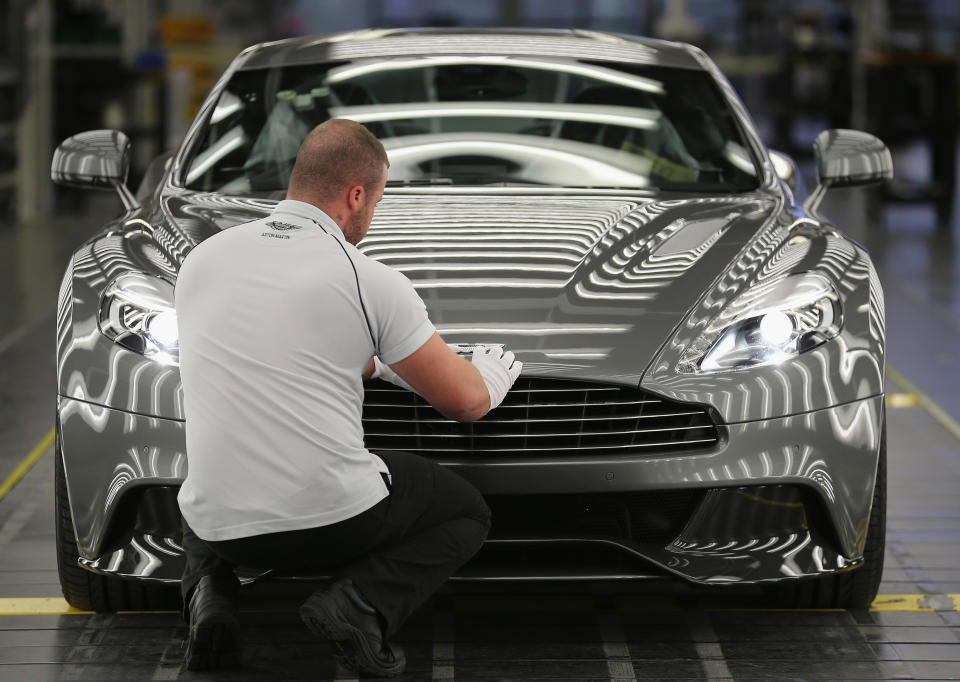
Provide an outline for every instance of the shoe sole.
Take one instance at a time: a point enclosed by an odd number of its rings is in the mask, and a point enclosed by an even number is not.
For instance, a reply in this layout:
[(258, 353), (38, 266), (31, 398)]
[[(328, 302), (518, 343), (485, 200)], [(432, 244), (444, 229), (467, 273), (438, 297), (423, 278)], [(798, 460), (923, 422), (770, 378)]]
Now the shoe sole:
[(220, 669), (235, 667), (239, 664), (239, 624), (234, 621), (217, 621), (198, 624), (191, 632), (186, 654), (186, 668), (191, 671)]
[(301, 619), (314, 634), (333, 643), (335, 657), (343, 666), (355, 671), (362, 671), (385, 677), (400, 675), (405, 667), (403, 660), (394, 666), (384, 667), (376, 664), (374, 653), (370, 650), (368, 641), (359, 630), (349, 623), (330, 601), (325, 599), (326, 593), (310, 595), (300, 609)]

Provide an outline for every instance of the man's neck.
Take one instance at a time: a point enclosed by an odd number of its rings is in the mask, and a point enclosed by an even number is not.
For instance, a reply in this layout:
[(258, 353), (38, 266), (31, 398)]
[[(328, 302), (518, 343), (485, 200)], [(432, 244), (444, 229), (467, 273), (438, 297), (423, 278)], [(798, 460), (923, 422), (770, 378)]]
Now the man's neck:
[(310, 205), (323, 211), (340, 229), (344, 233), (344, 227), (347, 223), (348, 214), (342, 205), (331, 203), (320, 203), (307, 198), (296, 196), (292, 196), (288, 194), (285, 198), (302, 202)]

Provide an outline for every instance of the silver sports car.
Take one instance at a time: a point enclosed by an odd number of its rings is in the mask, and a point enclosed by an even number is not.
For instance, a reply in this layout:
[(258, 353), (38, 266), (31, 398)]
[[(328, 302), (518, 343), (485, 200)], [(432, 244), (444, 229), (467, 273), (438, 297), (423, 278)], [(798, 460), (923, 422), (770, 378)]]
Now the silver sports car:
[(376, 381), (365, 387), (364, 422), (367, 448), (411, 451), (451, 467), (481, 489), (493, 511), (492, 534), (455, 580), (634, 580), (661, 576), (704, 585), (762, 585), (781, 604), (843, 608), (870, 604), (881, 578), (885, 529), (884, 307), (881, 286), (867, 253), (816, 212), (825, 189), (885, 181), (893, 174), (884, 143), (863, 132), (827, 129), (815, 139), (819, 185), (808, 195), (790, 157), (767, 149), (731, 86), (703, 52), (689, 45), (583, 31), (372, 30), (256, 45), (239, 54), (213, 89), (178, 149), (153, 161), (136, 195), (125, 187), (130, 145), (121, 131), (86, 131), (63, 142), (52, 159), (57, 183), (118, 190), (126, 210), (74, 253), (62, 281), (57, 315), (58, 375), (56, 462), (57, 551), (63, 592), (71, 605), (101, 611), (167, 605), (183, 568), (176, 492), (188, 468), (173, 293), (178, 269), (193, 246), (219, 231), (265, 215), (282, 196), (300, 142), (311, 128), (332, 116), (360, 121), (382, 140), (390, 156), (388, 187), (361, 251), (403, 272), (416, 286), (444, 340), (465, 350), (476, 343), (504, 344), (524, 362), (523, 374), (500, 407), (477, 423), (448, 422), (413, 393)]

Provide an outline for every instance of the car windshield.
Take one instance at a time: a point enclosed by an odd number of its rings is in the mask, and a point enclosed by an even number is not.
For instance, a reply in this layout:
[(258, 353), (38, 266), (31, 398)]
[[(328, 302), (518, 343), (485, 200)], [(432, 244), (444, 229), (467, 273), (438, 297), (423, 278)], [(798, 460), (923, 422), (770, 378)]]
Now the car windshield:
[(301, 141), (314, 126), (332, 117), (353, 119), (368, 127), (385, 145), (390, 159), (388, 186), (435, 184), (457, 186), (498, 185), (709, 191), (745, 191), (757, 187), (758, 170), (724, 97), (708, 72), (690, 69), (566, 59), (498, 56), (482, 57), (429, 56), (289, 66), (237, 71), (223, 91), (187, 163), (186, 184), (193, 189), (238, 194), (267, 194), (284, 191)]

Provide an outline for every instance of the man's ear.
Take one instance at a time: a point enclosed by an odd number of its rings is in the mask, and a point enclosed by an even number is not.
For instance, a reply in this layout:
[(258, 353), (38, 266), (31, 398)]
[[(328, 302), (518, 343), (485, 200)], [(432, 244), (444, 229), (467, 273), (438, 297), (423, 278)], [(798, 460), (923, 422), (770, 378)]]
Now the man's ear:
[(347, 198), (348, 207), (353, 211), (357, 211), (362, 207), (365, 196), (365, 188), (361, 185), (357, 185), (349, 188)]

